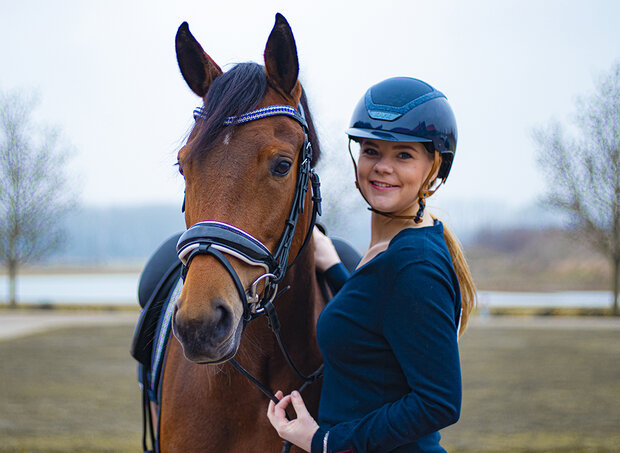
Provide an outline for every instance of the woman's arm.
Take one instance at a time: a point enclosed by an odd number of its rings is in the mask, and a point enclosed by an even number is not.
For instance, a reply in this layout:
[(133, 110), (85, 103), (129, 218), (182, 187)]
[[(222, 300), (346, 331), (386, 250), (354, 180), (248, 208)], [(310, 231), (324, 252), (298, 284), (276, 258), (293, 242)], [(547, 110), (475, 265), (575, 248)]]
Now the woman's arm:
[(316, 227), (314, 227), (313, 234), (313, 239), (315, 250), (315, 265), (318, 271), (323, 273), (331, 290), (334, 295), (338, 292), (350, 275), (341, 261), (331, 239), (326, 236)]
[(315, 226), (313, 232), (312, 238), (314, 243), (315, 250), (314, 254), (316, 267), (319, 272), (324, 272), (332, 266), (341, 262), (341, 261), (333, 245), (332, 241)]

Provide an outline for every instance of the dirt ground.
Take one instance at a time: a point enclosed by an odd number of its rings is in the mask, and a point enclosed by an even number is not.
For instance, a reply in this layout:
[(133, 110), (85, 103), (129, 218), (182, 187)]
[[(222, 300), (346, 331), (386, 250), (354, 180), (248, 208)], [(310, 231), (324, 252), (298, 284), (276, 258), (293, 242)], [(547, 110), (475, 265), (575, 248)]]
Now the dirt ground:
[(137, 312), (74, 311), (40, 310), (31, 310), (27, 309), (11, 310), (0, 310), (0, 340), (12, 339), (37, 333), (65, 327), (86, 326), (135, 325), (138, 317)]

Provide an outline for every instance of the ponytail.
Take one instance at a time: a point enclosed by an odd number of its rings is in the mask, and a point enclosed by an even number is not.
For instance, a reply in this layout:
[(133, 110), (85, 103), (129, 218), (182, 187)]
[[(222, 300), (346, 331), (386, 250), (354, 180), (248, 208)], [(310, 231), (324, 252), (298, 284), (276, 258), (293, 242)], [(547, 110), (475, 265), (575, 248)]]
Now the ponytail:
[[(461, 296), (461, 304), (462, 312), (459, 332), (459, 336), (463, 334), (465, 330), (471, 313), (476, 303), (476, 289), (467, 263), (460, 243), (456, 237), (444, 223), (444, 238), (451, 257), (454, 269), (458, 279)], [(436, 221), (437, 217), (431, 214), (431, 217)]]

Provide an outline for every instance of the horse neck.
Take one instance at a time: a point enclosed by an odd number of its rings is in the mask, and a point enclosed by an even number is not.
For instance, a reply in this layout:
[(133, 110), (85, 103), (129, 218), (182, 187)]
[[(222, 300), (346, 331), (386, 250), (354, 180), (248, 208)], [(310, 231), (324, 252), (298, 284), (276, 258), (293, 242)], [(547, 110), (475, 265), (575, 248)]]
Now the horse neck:
[[(313, 245), (311, 241), (293, 266), (289, 269), (281, 286), (282, 288), (291, 287), (282, 296), (283, 300), (274, 302), (277, 306), (282, 328), (292, 332), (306, 332), (313, 340), (316, 336), (316, 321), (320, 312), (324, 305), (318, 285), (315, 268)], [(300, 337), (301, 342), (307, 346), (308, 337), (305, 341)]]
[[(282, 339), (294, 362), (308, 373), (314, 370), (321, 362), (319, 349), (316, 340), (316, 321), (325, 303), (318, 286), (315, 269), (313, 245), (311, 241), (296, 261), (295, 265), (289, 268), (280, 286), (280, 290), (291, 287), (274, 301), (281, 328)], [(277, 344), (276, 338), (264, 319), (260, 319), (250, 323), (242, 341), (238, 356), (259, 374), (263, 374), (268, 379), (281, 377), (282, 373), (290, 374), (291, 370), (285, 362)]]
[[(281, 296), (281, 300), (275, 300), (283, 331), (283, 335), (290, 331), (291, 336), (307, 347), (309, 339), (315, 344), (316, 332), (316, 321), (325, 303), (317, 281), (314, 257), (314, 245), (311, 238), (306, 247), (300, 250), (308, 234), (312, 234), (313, 225), (308, 226), (311, 216), (312, 209), (307, 209), (299, 218), (294, 241), (299, 251), (289, 258), (289, 266), (280, 288), (291, 287)], [(306, 196), (306, 207), (312, 206), (311, 196), (313, 188), (309, 187)], [(298, 332), (303, 332), (307, 335), (304, 339)], [(294, 265), (290, 265), (292, 261)]]

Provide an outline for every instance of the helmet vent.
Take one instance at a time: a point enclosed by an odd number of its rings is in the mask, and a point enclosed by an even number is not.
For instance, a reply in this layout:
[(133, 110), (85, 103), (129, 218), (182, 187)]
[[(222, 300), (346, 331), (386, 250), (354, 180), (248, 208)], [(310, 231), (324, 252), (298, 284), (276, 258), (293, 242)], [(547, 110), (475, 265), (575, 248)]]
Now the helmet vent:
[(371, 118), (375, 119), (391, 121), (396, 119), (402, 116), (402, 113), (393, 112), (376, 110), (368, 110), (368, 114)]
[(365, 95), (365, 103), (368, 114), (371, 118), (392, 121), (396, 119), (420, 105), (433, 99), (441, 97), (445, 98), (444, 94), (436, 90), (416, 98), (403, 105), (398, 106), (392, 105), (379, 104), (374, 102), (370, 88)]

